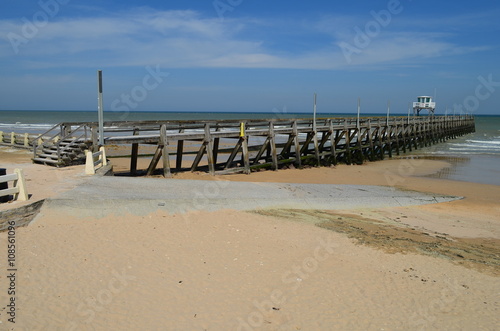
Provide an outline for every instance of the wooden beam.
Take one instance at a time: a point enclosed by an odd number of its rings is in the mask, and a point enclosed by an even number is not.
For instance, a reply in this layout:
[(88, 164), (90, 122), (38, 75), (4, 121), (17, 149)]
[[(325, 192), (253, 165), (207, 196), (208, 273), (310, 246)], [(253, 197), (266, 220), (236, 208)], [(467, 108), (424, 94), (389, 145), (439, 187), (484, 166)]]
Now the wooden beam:
[(257, 164), (264, 153), (267, 149), (270, 139), (270, 137), (266, 137), (266, 139), (259, 150), (252, 164), (254, 165)]
[(233, 163), (234, 159), (240, 150), (242, 146), (243, 141), (243, 137), (240, 137), (238, 141), (230, 155), (227, 161), (224, 169), (228, 169), (231, 165)]
[(162, 146), (160, 145), (158, 145), (154, 155), (148, 167), (146, 175), (149, 176), (151, 176), (156, 168), (157, 164), (158, 164), (162, 154)]
[(196, 157), (193, 163), (191, 168), (191, 172), (194, 172), (198, 166), (205, 152), (206, 148), (206, 144), (204, 141), (201, 145)]

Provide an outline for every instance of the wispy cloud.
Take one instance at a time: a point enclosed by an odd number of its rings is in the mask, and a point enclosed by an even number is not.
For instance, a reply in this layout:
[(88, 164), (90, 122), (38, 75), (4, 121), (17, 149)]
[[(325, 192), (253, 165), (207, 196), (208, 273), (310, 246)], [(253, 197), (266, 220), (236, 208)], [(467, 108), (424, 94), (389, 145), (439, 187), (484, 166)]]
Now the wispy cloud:
[[(352, 27), (362, 20), (358, 17), (326, 17), (314, 24), (309, 24), (310, 28), (307, 32), (312, 36), (322, 36), (322, 42), (313, 42), (301, 51), (284, 47), (277, 48), (273, 39), (272, 22), (264, 22), (250, 18), (220, 21), (217, 17), (205, 17), (194, 11), (159, 11), (145, 8), (118, 14), (110, 14), (93, 17), (56, 19), (47, 24), (29, 43), (20, 47), (20, 53), (15, 56), (6, 37), (0, 44), (0, 57), (21, 63), (27, 68), (127, 66), (140, 66), (156, 64), (172, 68), (212, 67), (221, 68), (284, 68), (307, 69), (346, 69), (354, 66), (368, 66), (391, 63), (400, 64), (406, 61), (484, 50), (480, 47), (466, 47), (449, 42), (447, 35), (409, 31), (404, 32), (384, 31), (356, 56), (350, 66), (346, 61), (338, 44), (343, 41), (349, 42), (353, 37)], [(0, 35), (5, 36), (10, 32), (21, 33), (22, 21), (0, 20)]]

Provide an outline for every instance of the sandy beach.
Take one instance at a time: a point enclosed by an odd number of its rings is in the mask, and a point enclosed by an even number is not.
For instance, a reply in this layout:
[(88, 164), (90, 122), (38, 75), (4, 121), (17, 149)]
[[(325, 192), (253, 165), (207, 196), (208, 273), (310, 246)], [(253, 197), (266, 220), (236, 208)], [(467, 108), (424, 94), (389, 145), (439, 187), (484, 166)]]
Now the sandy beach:
[[(175, 179), (269, 183), (374, 185), (404, 190), (461, 197), (455, 201), (421, 205), (380, 208), (365, 207), (330, 210), (272, 209), (246, 211), (227, 209), (213, 211), (191, 210), (179, 214), (160, 209), (144, 215), (113, 213), (98, 218), (56, 209), (43, 209), (29, 226), (16, 228), (16, 324), (8, 322), (7, 237), (6, 231), (1, 234), (0, 313), (0, 330), (437, 330), (496, 330), (499, 324), (500, 258), (500, 186), (463, 182), (427, 177), (451, 165), (444, 161), (413, 159), (394, 159), (360, 165), (258, 172), (247, 175), (210, 176), (203, 173), (184, 173), (175, 175)], [(23, 168), (31, 198), (29, 202), (13, 202), (0, 205), (0, 212), (45, 199), (59, 197), (88, 181), (81, 166), (58, 169), (30, 163), (30, 153), (2, 150), (0, 154), (1, 166), (10, 172), (15, 168)], [(112, 159), (117, 170), (125, 169), (126, 162)]]

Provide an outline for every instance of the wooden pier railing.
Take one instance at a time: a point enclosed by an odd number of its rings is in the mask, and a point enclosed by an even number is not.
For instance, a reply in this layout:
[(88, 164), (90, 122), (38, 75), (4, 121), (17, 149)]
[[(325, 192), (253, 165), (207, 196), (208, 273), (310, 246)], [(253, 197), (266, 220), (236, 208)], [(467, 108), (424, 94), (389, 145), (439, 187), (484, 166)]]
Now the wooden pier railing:
[[(159, 171), (167, 178), (175, 171), (206, 171), (212, 174), (223, 174), (237, 172), (250, 173), (251, 169), (268, 168), (276, 170), (284, 165), (293, 164), (297, 167), (305, 165), (327, 165), (341, 163), (361, 163), (365, 160), (376, 160), (428, 146), (464, 135), (475, 131), (474, 116), (440, 116), (373, 118), (320, 118), (314, 124), (312, 119), (215, 120), (207, 121), (121, 121), (104, 123), (104, 145), (126, 145), (131, 147), (130, 173), (134, 174), (137, 170), (139, 144), (157, 146), (146, 171), (149, 176), (157, 171), (158, 163), (162, 161)], [(84, 150), (98, 152), (98, 124), (94, 122), (77, 123), (65, 122), (55, 126), (48, 132), (27, 141), (34, 151), (34, 161), (52, 165), (62, 166), (85, 161)], [(10, 141), (4, 133), (0, 142)]]
[[(476, 131), (473, 116), (448, 116), (450, 117), (376, 118), (330, 118), (318, 119), (314, 124), (312, 119), (217, 121), (172, 121), (114, 122), (105, 124), (105, 144), (124, 145), (131, 145), (131, 174), (137, 170), (138, 144), (156, 145), (156, 149), (145, 174), (150, 175), (155, 172), (159, 162), (162, 161), (160, 168), (165, 177), (170, 177), (173, 171), (207, 171), (211, 174), (224, 174), (238, 172), (250, 173), (251, 169), (268, 168), (276, 170), (287, 164), (294, 164), (297, 168), (306, 165), (327, 165), (340, 163), (361, 163), (365, 160), (376, 160), (424, 147)], [(91, 124), (93, 143), (97, 145), (96, 124)], [(186, 143), (190, 143), (190, 148), (186, 150)]]

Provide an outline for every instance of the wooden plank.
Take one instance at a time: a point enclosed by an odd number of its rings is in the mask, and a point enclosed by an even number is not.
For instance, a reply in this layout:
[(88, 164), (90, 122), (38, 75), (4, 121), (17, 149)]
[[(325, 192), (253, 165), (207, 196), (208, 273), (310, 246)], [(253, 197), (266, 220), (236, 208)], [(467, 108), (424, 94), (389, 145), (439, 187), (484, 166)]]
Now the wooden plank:
[(17, 174), (9, 174), (1, 176), (0, 177), (0, 183), (4, 183), (10, 181), (18, 180), (18, 178)]
[(11, 188), (0, 190), (0, 196), (12, 195), (20, 193), (19, 192), (19, 188), (17, 187), (13, 187), (15, 188)]

